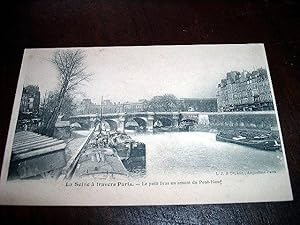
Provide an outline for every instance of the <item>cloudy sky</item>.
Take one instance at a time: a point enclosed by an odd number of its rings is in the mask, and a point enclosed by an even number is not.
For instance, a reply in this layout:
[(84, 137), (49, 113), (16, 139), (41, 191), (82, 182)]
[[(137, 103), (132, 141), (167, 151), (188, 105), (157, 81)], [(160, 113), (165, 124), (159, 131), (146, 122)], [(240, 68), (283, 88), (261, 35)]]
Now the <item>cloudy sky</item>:
[[(139, 99), (149, 99), (154, 96), (167, 93), (171, 93), (175, 95), (179, 98), (184, 97), (215, 97), (217, 84), (226, 76), (226, 72), (234, 70), (241, 71), (246, 70), (250, 71), (262, 67), (267, 68), (266, 59), (263, 45), (255, 44), (249, 45), (201, 45), (179, 46), (158, 46), (136, 47), (113, 47), (83, 48), (87, 57), (86, 58), (87, 71), (93, 74), (92, 79), (87, 83), (78, 88), (78, 92), (82, 93), (78, 98), (91, 98), (93, 102), (99, 103), (102, 95), (104, 99), (109, 99), (116, 102), (135, 101)], [(21, 74), (24, 79), (24, 85), (31, 84), (39, 85), (42, 96), (46, 91), (50, 91), (57, 87), (57, 72), (50, 61), (54, 51), (53, 49), (27, 49), (24, 55)]]

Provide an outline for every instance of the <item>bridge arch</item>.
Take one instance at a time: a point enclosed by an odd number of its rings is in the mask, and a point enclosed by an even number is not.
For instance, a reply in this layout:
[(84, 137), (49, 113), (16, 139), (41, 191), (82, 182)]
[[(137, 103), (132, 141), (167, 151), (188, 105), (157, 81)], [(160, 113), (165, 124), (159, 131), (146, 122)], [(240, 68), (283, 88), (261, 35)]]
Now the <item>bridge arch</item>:
[(137, 130), (139, 126), (139, 122), (138, 124), (133, 118), (128, 118), (130, 119), (125, 120), (124, 126), (126, 130)]
[(104, 126), (107, 125), (109, 125), (110, 130), (112, 130), (116, 131), (118, 128), (118, 124), (117, 120), (113, 119), (105, 119), (104, 121), (103, 119), (104, 125)]
[(125, 127), (126, 129), (130, 128), (128, 129), (146, 130), (147, 124), (147, 119), (142, 117), (130, 117), (126, 119), (125, 123)]
[(147, 122), (146, 118), (138, 117), (134, 117), (133, 120), (134, 120), (141, 126), (146, 127), (147, 123)]
[(158, 117), (158, 116), (154, 118), (154, 126), (160, 126), (165, 127), (174, 125), (173, 124), (173, 120), (172, 118), (164, 117)]
[(80, 120), (78, 122), (76, 121), (79, 125), (80, 123), (81, 128), (84, 129), (89, 129), (90, 127), (90, 121), (85, 119)]

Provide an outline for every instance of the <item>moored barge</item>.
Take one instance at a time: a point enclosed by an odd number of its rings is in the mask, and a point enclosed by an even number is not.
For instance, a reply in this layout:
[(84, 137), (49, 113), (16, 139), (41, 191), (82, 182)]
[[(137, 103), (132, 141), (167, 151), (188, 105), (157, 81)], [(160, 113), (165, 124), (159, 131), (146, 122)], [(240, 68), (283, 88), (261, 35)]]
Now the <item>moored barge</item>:
[(70, 164), (65, 173), (66, 175), (61, 179), (83, 178), (87, 178), (91, 177), (99, 179), (109, 179), (119, 177), (130, 176), (132, 172), (136, 173), (136, 170), (140, 170), (144, 171), (146, 166), (145, 145), (146, 144), (134, 141), (131, 137), (124, 133), (114, 132), (98, 131), (94, 128), (89, 135), (88, 135), (76, 157)]
[(216, 140), (219, 141), (227, 142), (254, 148), (262, 150), (271, 151), (281, 150), (281, 145), (280, 145), (278, 140), (270, 134), (260, 134), (254, 135), (253, 133), (249, 133), (243, 134), (240, 132), (220, 131), (216, 136)]

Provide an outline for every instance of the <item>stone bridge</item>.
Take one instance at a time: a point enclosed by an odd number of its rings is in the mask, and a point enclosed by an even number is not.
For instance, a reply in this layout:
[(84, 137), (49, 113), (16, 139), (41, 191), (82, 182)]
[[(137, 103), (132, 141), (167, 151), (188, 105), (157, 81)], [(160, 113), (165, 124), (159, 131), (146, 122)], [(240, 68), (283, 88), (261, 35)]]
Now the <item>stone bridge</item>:
[[(102, 114), (102, 121), (109, 125), (110, 129), (119, 131), (120, 132), (124, 132), (126, 125), (135, 122), (146, 132), (152, 132), (155, 125), (158, 121), (163, 126), (167, 126), (178, 127), (179, 124), (184, 121), (188, 121), (200, 126), (202, 125), (217, 129), (224, 128), (239, 128), (270, 129), (277, 126), (276, 114), (275, 111), (253, 111), (249, 112), (148, 112), (126, 113)], [(100, 114), (90, 114), (86, 115), (80, 115), (70, 117), (70, 123), (78, 122), (83, 127), (87, 128), (95, 126), (96, 123), (100, 121)]]

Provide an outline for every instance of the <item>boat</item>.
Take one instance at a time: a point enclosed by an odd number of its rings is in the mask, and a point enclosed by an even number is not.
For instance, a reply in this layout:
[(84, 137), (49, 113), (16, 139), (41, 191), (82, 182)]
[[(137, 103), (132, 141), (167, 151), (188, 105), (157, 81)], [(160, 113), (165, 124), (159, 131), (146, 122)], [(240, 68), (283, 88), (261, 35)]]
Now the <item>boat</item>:
[(113, 179), (117, 177), (121, 177), (128, 176), (128, 171), (124, 166), (120, 159), (113, 149), (109, 148), (97, 147), (90, 145), (84, 151), (81, 155), (78, 161), (74, 175), (74, 177), (82, 178), (86, 178), (109, 179)]
[(179, 130), (177, 129), (179, 128), (170, 126), (166, 126), (164, 127), (154, 127), (153, 133), (154, 131), (154, 133), (167, 132), (175, 132)]
[(190, 131), (191, 129), (195, 124), (195, 122), (191, 120), (188, 120), (180, 122), (178, 129), (179, 127), (179, 131), (186, 132), (186, 131)]
[(145, 170), (146, 163), (145, 148), (145, 144), (134, 140), (128, 135), (124, 133), (116, 132), (97, 131), (92, 133), (90, 138), (80, 154), (77, 161), (71, 176), (73, 177), (86, 178), (92, 177), (98, 179), (114, 179), (118, 177), (131, 176), (132, 172), (136, 173), (136, 170)]
[(223, 132), (218, 132), (216, 136), (216, 140), (219, 141), (237, 144), (262, 150), (271, 151), (281, 150), (281, 146), (276, 139), (268, 135), (261, 135), (253, 137), (249, 136), (250, 137), (239, 135), (234, 135), (229, 133)]
[(124, 133), (116, 133), (109, 136), (109, 147), (113, 148), (116, 152), (122, 161), (125, 167), (130, 171), (132, 171), (138, 169), (145, 169), (146, 165), (146, 148), (144, 143), (135, 141), (128, 135)]

